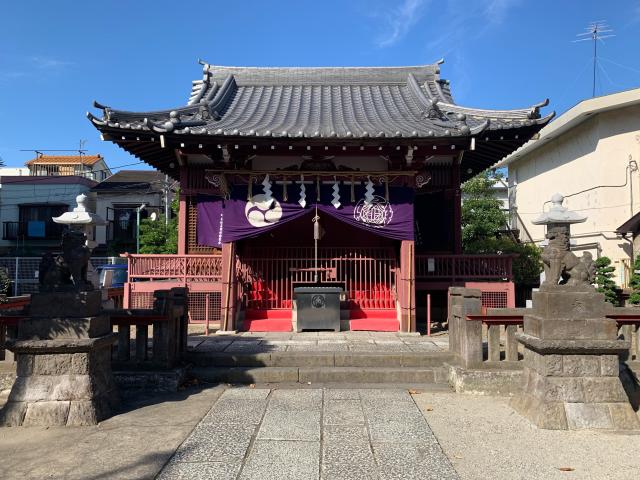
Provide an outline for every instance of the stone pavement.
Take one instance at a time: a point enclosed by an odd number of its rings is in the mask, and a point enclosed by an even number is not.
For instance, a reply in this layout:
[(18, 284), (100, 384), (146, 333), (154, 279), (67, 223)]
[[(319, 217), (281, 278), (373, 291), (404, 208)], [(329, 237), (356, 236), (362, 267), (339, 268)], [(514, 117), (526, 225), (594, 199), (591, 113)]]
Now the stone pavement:
[(302, 332), (298, 333), (278, 332), (246, 332), (230, 335), (192, 336), (188, 338), (188, 348), (194, 352), (214, 352), (237, 353), (296, 352), (304, 351), (317, 352), (411, 352), (448, 351), (448, 335), (421, 336), (417, 333), (346, 331), (344, 332)]
[(248, 480), (375, 479), (458, 479), (457, 474), (407, 390), (391, 389), (289, 389), (235, 388), (227, 390), (179, 448), (159, 476), (160, 480), (214, 478), (218, 480), (244, 479)]

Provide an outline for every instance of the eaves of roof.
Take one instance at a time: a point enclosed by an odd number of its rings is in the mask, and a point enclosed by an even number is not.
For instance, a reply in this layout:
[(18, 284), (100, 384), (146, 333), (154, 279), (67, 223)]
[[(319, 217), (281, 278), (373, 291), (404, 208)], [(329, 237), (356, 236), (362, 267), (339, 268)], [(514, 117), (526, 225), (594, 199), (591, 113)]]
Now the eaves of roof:
[(640, 105), (640, 88), (593, 98), (582, 101), (541, 129), (537, 136), (525, 144), (520, 148), (494, 165), (494, 169), (504, 167), (519, 161), (536, 150), (558, 138), (595, 115), (609, 111), (636, 105)]

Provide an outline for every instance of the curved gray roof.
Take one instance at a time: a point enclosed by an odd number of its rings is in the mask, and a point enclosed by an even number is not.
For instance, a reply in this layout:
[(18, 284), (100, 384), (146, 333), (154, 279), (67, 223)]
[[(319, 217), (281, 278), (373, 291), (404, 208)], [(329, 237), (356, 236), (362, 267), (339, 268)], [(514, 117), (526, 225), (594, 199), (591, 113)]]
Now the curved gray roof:
[(190, 98), (186, 106), (156, 112), (128, 112), (94, 104), (103, 110), (102, 119), (88, 114), (90, 120), (98, 127), (191, 135), (210, 135), (219, 137), (366, 138), (402, 137), (417, 138), (469, 136), (488, 130), (498, 130), (545, 124), (552, 116), (541, 118), (539, 110), (547, 101), (528, 108), (512, 110), (487, 110), (462, 107), (455, 104), (450, 92), (448, 81), (440, 79), (440, 64), (403, 67), (356, 67), (278, 68), (214, 66), (204, 63), (203, 78), (193, 82)]

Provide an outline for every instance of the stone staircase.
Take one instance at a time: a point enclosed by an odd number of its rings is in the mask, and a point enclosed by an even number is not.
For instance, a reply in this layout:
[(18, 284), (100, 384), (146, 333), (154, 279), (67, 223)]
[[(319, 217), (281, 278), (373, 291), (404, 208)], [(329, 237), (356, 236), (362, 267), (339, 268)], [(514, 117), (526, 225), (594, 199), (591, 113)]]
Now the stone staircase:
[(186, 360), (192, 364), (190, 372), (191, 376), (203, 382), (252, 384), (257, 383), (344, 384), (438, 384), (443, 386), (447, 384), (448, 368), (447, 364), (452, 361), (452, 355), (448, 352), (370, 352), (328, 351), (324, 352), (302, 351), (285, 351), (249, 353), (192, 351), (186, 354)]

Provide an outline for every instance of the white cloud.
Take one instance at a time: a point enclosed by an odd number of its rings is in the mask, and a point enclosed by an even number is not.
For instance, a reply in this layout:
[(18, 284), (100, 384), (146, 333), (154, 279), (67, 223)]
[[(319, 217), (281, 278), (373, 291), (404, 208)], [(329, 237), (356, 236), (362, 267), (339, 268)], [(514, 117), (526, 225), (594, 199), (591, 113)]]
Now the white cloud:
[(73, 62), (65, 61), (51, 57), (35, 56), (30, 57), (30, 61), (35, 68), (50, 69), (59, 69), (68, 67), (73, 65)]
[(490, 22), (496, 24), (501, 24), (508, 14), (510, 9), (521, 4), (521, 0), (489, 0), (486, 4), (483, 12), (486, 19)]
[(426, 4), (428, 0), (404, 0), (402, 4), (396, 8), (377, 15), (378, 16), (384, 16), (388, 25), (388, 31), (381, 36), (377, 42), (379, 47), (387, 47), (396, 43), (406, 36), (411, 29), (418, 21), (421, 17), (423, 12), (423, 8)]

